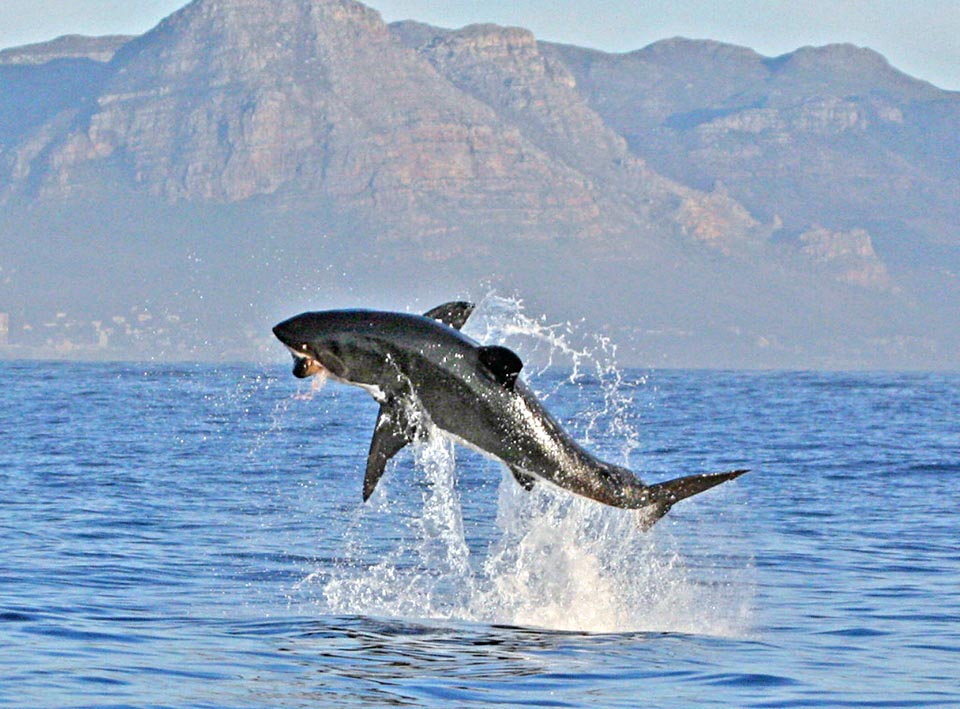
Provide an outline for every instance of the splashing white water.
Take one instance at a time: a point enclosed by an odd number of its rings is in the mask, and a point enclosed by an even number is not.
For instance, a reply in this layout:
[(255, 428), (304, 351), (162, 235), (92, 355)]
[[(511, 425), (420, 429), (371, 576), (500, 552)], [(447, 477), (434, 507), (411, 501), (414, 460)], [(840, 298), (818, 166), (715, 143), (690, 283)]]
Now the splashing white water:
[[(416, 474), (420, 476), (420, 501), (406, 508), (379, 495), (360, 511), (347, 539), (343, 561), (312, 573), (297, 586), (299, 592), (321, 591), (320, 605), (329, 613), (448, 619), (586, 632), (665, 631), (718, 635), (742, 635), (746, 626), (751, 587), (742, 571), (721, 558), (718, 568), (691, 568), (677, 549), (668, 525), (661, 522), (652, 534), (640, 531), (634, 511), (613, 509), (543, 484), (528, 493), (504, 470), (498, 491), (496, 529), (485, 534), (486, 544), (470, 553), (457, 484), (453, 443), (436, 434), (413, 444)], [(570, 325), (547, 325), (524, 316), (520, 302), (491, 296), (483, 301), (471, 321), (479, 341), (511, 345), (522, 352), (545, 350), (545, 364), (531, 375), (534, 380), (563, 360), (572, 373), (540, 396), (548, 398), (590, 376), (603, 394), (602, 406), (587, 411), (577, 432), (581, 440), (600, 433), (622, 441), (625, 460), (639, 438), (628, 414), (634, 401), (613, 361), (614, 350), (607, 340), (598, 340), (596, 347), (574, 347), (570, 343), (575, 334)], [(370, 546), (377, 517), (392, 514), (400, 517), (400, 528), (381, 535), (375, 549)], [(383, 536), (393, 537), (384, 551)]]
[(706, 585), (694, 578), (666, 534), (640, 532), (634, 512), (610, 508), (546, 487), (529, 495), (506, 477), (501, 485), (498, 527), (501, 535), (483, 563), (482, 588), (473, 598), (472, 610), (479, 620), (553, 629), (598, 632), (647, 631), (724, 635), (739, 634), (745, 605), (731, 595), (731, 585)]

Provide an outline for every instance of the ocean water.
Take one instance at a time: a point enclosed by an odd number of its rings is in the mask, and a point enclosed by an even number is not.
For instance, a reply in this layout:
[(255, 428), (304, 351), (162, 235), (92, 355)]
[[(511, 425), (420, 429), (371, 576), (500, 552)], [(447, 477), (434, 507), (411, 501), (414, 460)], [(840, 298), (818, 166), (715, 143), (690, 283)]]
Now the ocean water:
[(633, 516), (542, 486), (526, 494), (497, 463), (437, 439), (412, 446), (392, 463), (370, 503), (360, 504), (362, 472), (377, 405), (360, 389), (294, 380), (279, 345), (276, 361), (257, 366), (0, 362), (0, 707), (514, 706), (960, 706), (960, 376), (951, 374), (619, 370), (605, 341), (572, 347), (568, 336), (493, 314), (475, 328), (474, 336), (508, 343), (534, 362), (525, 375), (555, 413), (593, 450), (652, 479), (748, 466), (752, 473), (680, 504), (648, 533), (640, 532)]

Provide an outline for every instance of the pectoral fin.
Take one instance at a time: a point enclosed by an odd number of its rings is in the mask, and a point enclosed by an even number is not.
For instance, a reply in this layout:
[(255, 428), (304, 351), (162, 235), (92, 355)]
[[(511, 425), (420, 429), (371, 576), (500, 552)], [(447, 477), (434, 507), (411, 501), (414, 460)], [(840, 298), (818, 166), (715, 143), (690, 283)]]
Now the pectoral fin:
[(367, 501), (372, 494), (384, 471), (387, 462), (406, 445), (414, 439), (415, 429), (409, 419), (406, 405), (400, 399), (390, 399), (381, 405), (369, 451), (363, 486), (363, 502)]

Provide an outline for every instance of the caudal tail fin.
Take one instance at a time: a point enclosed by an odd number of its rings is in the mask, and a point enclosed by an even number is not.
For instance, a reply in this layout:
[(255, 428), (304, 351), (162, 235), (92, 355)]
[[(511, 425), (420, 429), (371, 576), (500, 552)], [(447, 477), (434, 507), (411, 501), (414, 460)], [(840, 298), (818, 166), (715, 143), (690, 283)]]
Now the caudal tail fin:
[(640, 509), (641, 514), (640, 521), (641, 527), (646, 530), (667, 513), (676, 502), (704, 491), (729, 480), (734, 479), (749, 471), (743, 468), (728, 472), (703, 474), (687, 476), (651, 485), (648, 489), (649, 498), (653, 503)]

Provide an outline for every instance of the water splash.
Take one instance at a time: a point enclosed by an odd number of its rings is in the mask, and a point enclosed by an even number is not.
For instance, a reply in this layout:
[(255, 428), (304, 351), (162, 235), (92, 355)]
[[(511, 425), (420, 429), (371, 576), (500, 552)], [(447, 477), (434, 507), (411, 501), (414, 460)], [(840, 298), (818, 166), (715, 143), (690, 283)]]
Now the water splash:
[[(641, 533), (634, 511), (610, 508), (543, 484), (528, 493), (502, 467), (493, 528), (482, 530), (480, 540), (468, 540), (457, 483), (457, 467), (452, 443), (436, 434), (413, 443), (414, 465), (408, 487), (420, 491), (419, 501), (405, 494), (389, 495), (389, 477), (401, 474), (402, 465), (394, 465), (381, 485), (388, 489), (359, 510), (345, 541), (344, 557), (306, 577), (294, 590), (330, 613), (444, 619), (587, 632), (664, 631), (719, 635), (742, 635), (747, 624), (750, 592), (741, 567), (724, 558), (694, 567), (686, 561), (668, 524), (661, 522), (653, 533)], [(615, 347), (605, 338), (582, 338), (569, 323), (551, 324), (525, 316), (521, 302), (492, 295), (483, 300), (471, 320), (469, 333), (481, 342), (512, 346), (534, 364), (523, 372), (542, 398), (561, 400), (572, 392), (588, 404), (568, 423), (581, 440), (619, 441), (625, 462), (639, 442), (634, 395), (642, 381), (627, 381), (614, 363)]]
[[(413, 443), (416, 472), (424, 477), (423, 484), (419, 485), (420, 499), (416, 504), (391, 503), (382, 493), (375, 496), (358, 517), (347, 536), (347, 549), (344, 560), (336, 568), (324, 570), (310, 580), (322, 582), (322, 604), (334, 614), (357, 614), (411, 618), (460, 618), (473, 592), (473, 575), (470, 563), (470, 551), (466, 542), (460, 500), (456, 485), (456, 469), (452, 443), (436, 435)], [(399, 526), (388, 532), (387, 524)], [(369, 534), (379, 525), (381, 532)], [(383, 544), (388, 538), (394, 546)]]
[(676, 632), (730, 636), (742, 634), (745, 606), (733, 593), (730, 577), (721, 584), (705, 584), (689, 569), (668, 532), (644, 533), (638, 528), (634, 512), (608, 508), (545, 486), (528, 495), (505, 476), (501, 485), (498, 524), (500, 535), (484, 562), (481, 589), (473, 598), (475, 620), (570, 631), (613, 632), (633, 631)]

